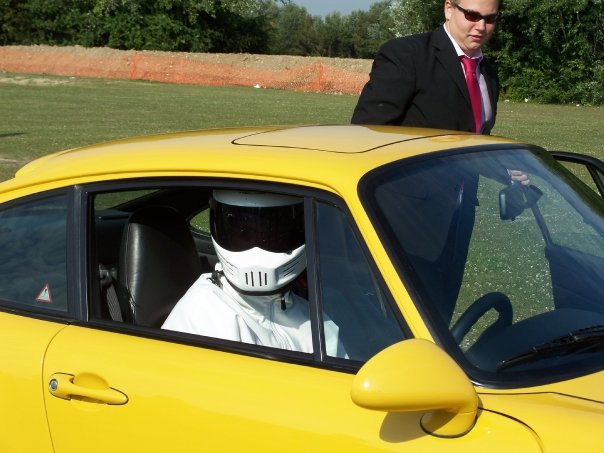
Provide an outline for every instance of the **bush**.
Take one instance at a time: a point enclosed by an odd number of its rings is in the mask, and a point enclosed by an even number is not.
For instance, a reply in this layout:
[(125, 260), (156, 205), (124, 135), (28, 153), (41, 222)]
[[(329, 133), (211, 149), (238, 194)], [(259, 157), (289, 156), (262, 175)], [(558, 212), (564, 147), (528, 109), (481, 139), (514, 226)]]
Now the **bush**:
[(554, 103), (603, 104), (604, 88), (603, 74), (604, 60), (604, 0), (543, 0), (536, 2), (525, 0), (507, 0), (503, 16), (491, 45), (500, 74), (503, 94), (510, 99), (518, 100), (529, 98), (539, 102)]

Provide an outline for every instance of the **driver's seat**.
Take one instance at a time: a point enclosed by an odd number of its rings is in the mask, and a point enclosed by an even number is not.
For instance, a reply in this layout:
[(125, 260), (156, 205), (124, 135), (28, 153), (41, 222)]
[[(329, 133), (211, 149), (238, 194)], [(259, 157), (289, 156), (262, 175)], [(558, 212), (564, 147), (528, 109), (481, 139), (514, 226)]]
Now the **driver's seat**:
[(152, 206), (135, 211), (131, 216), (124, 230), (121, 247), (118, 277), (120, 298), (126, 307), (126, 317), (131, 316), (130, 321), (138, 325), (160, 328), (174, 306), (199, 276), (203, 269), (187, 222), (174, 208), (163, 206)]

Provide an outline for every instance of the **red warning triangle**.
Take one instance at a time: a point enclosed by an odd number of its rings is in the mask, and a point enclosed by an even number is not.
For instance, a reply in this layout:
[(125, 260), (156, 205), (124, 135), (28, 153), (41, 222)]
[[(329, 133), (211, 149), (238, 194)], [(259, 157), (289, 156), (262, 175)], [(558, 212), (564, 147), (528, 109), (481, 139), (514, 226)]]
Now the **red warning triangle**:
[(49, 283), (46, 283), (45, 285), (39, 293), (35, 300), (38, 302), (45, 303), (52, 303), (52, 299), (50, 287)]

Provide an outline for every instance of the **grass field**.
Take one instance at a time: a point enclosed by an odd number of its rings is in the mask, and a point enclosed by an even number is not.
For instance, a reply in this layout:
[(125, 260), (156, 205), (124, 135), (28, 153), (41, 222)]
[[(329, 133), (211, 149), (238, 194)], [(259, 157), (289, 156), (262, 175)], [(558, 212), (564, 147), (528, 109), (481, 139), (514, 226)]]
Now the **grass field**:
[[(348, 124), (357, 96), (322, 94), (248, 88), (217, 88), (132, 81), (122, 81), (0, 73), (0, 180), (7, 179), (21, 166), (32, 159), (51, 152), (122, 137), (192, 129), (248, 125)], [(499, 104), (498, 122), (493, 134), (520, 139), (552, 149), (574, 150), (604, 158), (604, 107), (557, 106), (508, 103), (504, 101)]]

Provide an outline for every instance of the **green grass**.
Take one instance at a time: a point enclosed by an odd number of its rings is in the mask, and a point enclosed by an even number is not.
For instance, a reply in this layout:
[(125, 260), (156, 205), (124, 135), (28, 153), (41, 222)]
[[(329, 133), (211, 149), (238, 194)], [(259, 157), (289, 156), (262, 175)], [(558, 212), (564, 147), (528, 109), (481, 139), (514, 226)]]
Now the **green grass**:
[(552, 105), (543, 105), (527, 103), (516, 103), (500, 102), (498, 106), (497, 124), (492, 134), (518, 139), (536, 144), (550, 150), (559, 150), (580, 152), (604, 159), (604, 106), (591, 107), (587, 106)]
[(0, 180), (9, 178), (16, 169), (32, 159), (51, 152), (118, 138), (164, 132), (229, 126), (290, 124), (347, 123), (356, 102), (356, 97), (249, 88), (217, 88), (132, 81), (116, 81), (47, 76), (0, 74)]
[[(132, 81), (122, 81), (21, 74), (0, 73), (0, 180), (9, 178), (15, 170), (30, 160), (50, 152), (123, 137), (192, 129), (249, 125), (336, 124), (348, 124), (357, 96), (297, 92), (248, 88), (217, 88)], [(504, 103), (499, 104), (498, 122), (493, 134), (520, 139), (552, 149), (574, 150), (604, 158), (604, 108)]]

